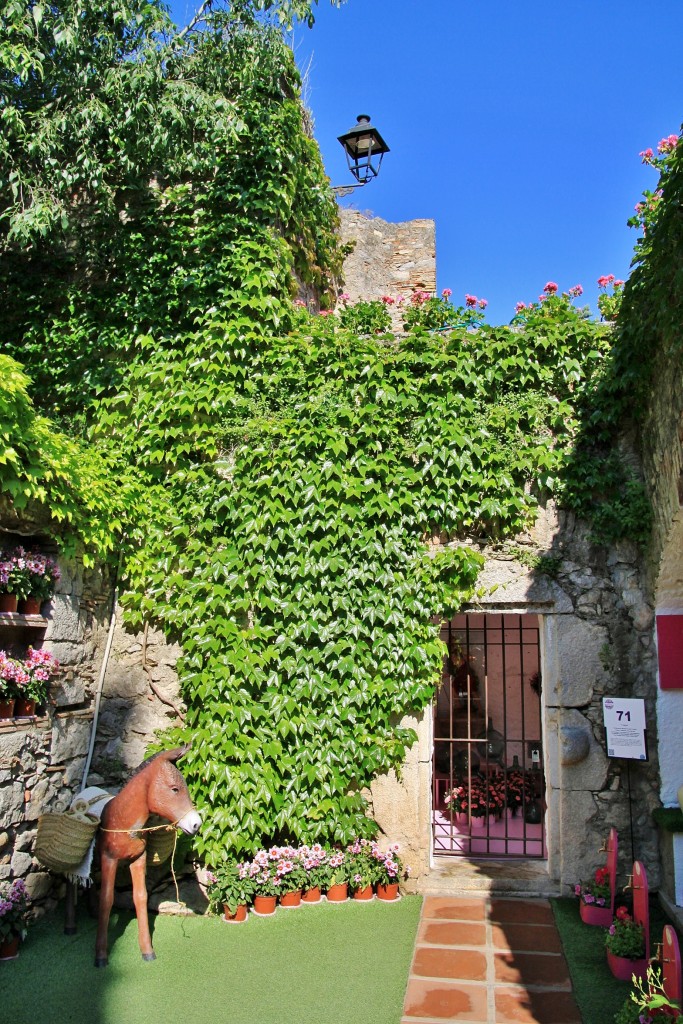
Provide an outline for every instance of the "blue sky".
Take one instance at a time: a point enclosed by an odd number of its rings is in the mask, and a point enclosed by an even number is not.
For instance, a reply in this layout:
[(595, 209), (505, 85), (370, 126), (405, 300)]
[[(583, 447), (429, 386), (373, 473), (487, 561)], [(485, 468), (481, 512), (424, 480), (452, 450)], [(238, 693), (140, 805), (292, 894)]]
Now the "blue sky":
[[(642, 165), (638, 153), (679, 129), (683, 118), (683, 2), (679, 0), (572, 0), (563, 4), (525, 0), (349, 0), (339, 10), (320, 0), (313, 30), (297, 29), (293, 42), (300, 67), (307, 68), (305, 98), (311, 110), (326, 169), (335, 185), (351, 181), (337, 136), (355, 123), (357, 113), (369, 113), (390, 147), (378, 179), (342, 202), (393, 222), (426, 216), (436, 221), (438, 288), (452, 287), (455, 301), (468, 292), (489, 300), (488, 321), (508, 322), (516, 301), (536, 300), (547, 280), (556, 281), (562, 290), (581, 283), (585, 300), (596, 310), (597, 278), (608, 273), (626, 279), (637, 234), (625, 224), (644, 188), (655, 188), (656, 172)], [(194, 6), (189, 0), (174, 0), (173, 13), (180, 22)]]

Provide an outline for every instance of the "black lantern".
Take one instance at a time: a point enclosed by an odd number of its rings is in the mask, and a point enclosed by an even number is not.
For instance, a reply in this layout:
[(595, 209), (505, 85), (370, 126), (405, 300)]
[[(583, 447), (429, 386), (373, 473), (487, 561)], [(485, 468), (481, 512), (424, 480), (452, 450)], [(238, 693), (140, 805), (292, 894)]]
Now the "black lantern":
[(389, 148), (378, 131), (371, 125), (369, 115), (362, 114), (357, 116), (357, 124), (338, 138), (346, 153), (349, 169), (360, 185), (364, 185), (376, 177), (379, 171), (384, 153), (388, 152)]

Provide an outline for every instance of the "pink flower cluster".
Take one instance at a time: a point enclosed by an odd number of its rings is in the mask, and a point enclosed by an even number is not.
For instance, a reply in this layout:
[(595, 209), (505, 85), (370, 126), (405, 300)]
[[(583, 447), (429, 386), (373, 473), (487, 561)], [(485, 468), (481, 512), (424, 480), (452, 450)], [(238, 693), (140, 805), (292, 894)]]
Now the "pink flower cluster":
[(483, 311), (488, 306), (488, 300), (484, 299), (479, 299), (474, 295), (466, 294), (465, 299), (465, 304), (467, 308), (473, 309), (477, 307)]
[(0, 650), (0, 695), (8, 698), (20, 697), (41, 702), (47, 699), (48, 683), (59, 672), (59, 662), (49, 652), (29, 647), (26, 659), (22, 661), (11, 657), (4, 651)]
[(678, 141), (678, 136), (675, 134), (670, 134), (669, 136), (660, 140), (658, 144), (658, 152), (662, 154), (671, 152), (676, 148)]
[(604, 275), (598, 278), (597, 282), (600, 288), (605, 289), (611, 285), (612, 285), (616, 288), (624, 285), (624, 281), (620, 279), (616, 279), (614, 274)]
[(411, 296), (410, 301), (413, 306), (418, 306), (423, 304), (431, 298), (431, 294), (429, 291), (417, 289)]

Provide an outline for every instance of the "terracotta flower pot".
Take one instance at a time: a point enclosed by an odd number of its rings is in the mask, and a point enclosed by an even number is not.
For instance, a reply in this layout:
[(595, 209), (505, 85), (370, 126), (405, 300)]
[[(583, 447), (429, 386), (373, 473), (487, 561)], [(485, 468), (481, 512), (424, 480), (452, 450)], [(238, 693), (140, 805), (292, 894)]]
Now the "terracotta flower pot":
[(607, 906), (597, 906), (594, 904), (587, 904), (581, 899), (579, 904), (580, 908), (580, 915), (581, 919), (585, 924), (607, 928), (612, 924), (613, 917), (611, 907)]
[(277, 901), (277, 896), (256, 895), (254, 898), (253, 908), (256, 914), (267, 916), (274, 914), (276, 909)]
[(346, 901), (348, 894), (348, 883), (340, 883), (329, 887), (326, 894), (328, 902), (341, 902)]
[(362, 888), (354, 890), (353, 895), (353, 899), (359, 901), (369, 901), (373, 899), (373, 890), (371, 884)]
[(15, 936), (5, 940), (0, 940), (0, 961), (13, 960), (19, 956), (20, 936)]
[(297, 891), (282, 894), (279, 901), (282, 908), (294, 908), (300, 906), (302, 898), (302, 890), (295, 890)]
[(35, 713), (36, 701), (23, 698), (20, 697), (15, 699), (14, 716), (17, 717), (22, 717), (33, 716)]
[(0, 698), (0, 719), (10, 719), (14, 717), (15, 698)]
[(391, 883), (387, 884), (378, 884), (377, 889), (377, 896), (379, 900), (388, 901), (393, 901), (398, 899), (399, 891), (399, 883)]
[(17, 611), (18, 601), (16, 595), (14, 595), (5, 593), (0, 595), (0, 612), (8, 612), (13, 613)]
[(631, 981), (632, 975), (639, 979), (644, 979), (647, 973), (648, 961), (644, 958), (636, 960), (614, 955), (610, 950), (607, 950), (607, 960), (610, 970), (616, 979), (624, 981)]
[(319, 886), (314, 886), (304, 891), (302, 895), (302, 903), (313, 904), (320, 902), (322, 897), (321, 894), (321, 890)]
[(231, 913), (227, 905), (223, 905), (224, 911), (223, 920), (229, 923), (242, 923), (248, 920), (248, 916), (246, 903), (242, 905), (238, 905), (234, 913)]
[(30, 596), (23, 600), (20, 605), (20, 609), (23, 614), (30, 615), (40, 615), (42, 600), (37, 597)]

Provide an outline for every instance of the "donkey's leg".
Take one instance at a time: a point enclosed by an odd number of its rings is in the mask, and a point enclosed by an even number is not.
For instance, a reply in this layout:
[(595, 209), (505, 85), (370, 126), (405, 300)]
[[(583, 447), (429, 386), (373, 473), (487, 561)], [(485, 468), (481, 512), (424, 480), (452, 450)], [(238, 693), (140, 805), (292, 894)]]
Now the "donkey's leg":
[(103, 852), (101, 859), (101, 879), (99, 903), (98, 925), (96, 943), (95, 967), (101, 967), (107, 966), (108, 960), (107, 935), (110, 913), (113, 902), (116, 871), (118, 861)]
[(64, 935), (74, 935), (77, 933), (76, 920), (76, 899), (77, 895), (76, 884), (68, 879), (66, 882), (65, 907), (65, 914)]
[(133, 897), (138, 925), (138, 941), (143, 960), (150, 961), (156, 959), (152, 946), (148, 920), (146, 878), (146, 852), (144, 852), (130, 864), (130, 870), (133, 883)]

